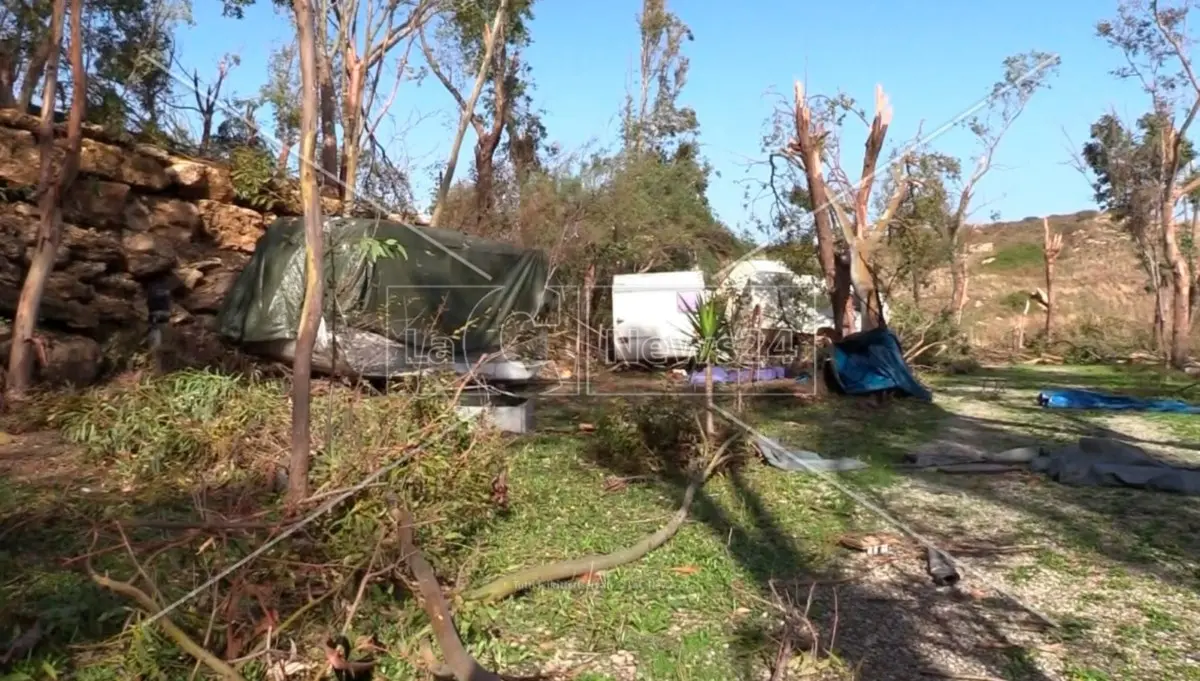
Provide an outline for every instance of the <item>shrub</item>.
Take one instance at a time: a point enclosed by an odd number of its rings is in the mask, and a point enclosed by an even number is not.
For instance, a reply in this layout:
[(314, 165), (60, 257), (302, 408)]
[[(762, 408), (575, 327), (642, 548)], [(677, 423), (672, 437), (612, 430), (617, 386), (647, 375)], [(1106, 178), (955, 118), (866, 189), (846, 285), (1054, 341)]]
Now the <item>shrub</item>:
[(611, 405), (598, 420), (592, 450), (594, 457), (605, 466), (628, 475), (640, 475), (667, 470), (685, 470), (703, 442), (700, 424), (701, 410), (681, 398), (647, 401), (622, 400)]
[[(388, 510), (403, 502), (419, 521), (439, 520), (437, 537), (425, 540), (433, 557), (452, 546), (450, 539), (474, 532), (493, 513), (492, 482), (505, 467), (504, 447), (497, 433), (472, 427), (457, 416), (449, 382), (425, 378), (418, 392), (369, 396), (341, 385), (315, 384), (311, 410), (313, 445), (310, 484), (314, 495), (351, 488), (382, 468), (388, 471), (323, 524), (331, 551), (355, 552), (373, 544), (382, 523), (390, 523)], [(291, 426), (288, 387), (284, 381), (190, 369), (160, 377), (145, 377), (130, 385), (111, 385), (77, 394), (58, 405), (50, 418), (68, 440), (81, 446), (94, 461), (111, 463), (120, 481), (133, 488), (170, 485), (193, 490), (199, 483), (210, 488), (235, 481), (270, 481), (286, 465)]]
[(910, 363), (938, 368), (961, 362), (970, 355), (970, 347), (965, 336), (954, 321), (953, 316), (947, 311), (930, 314), (911, 304), (897, 302), (893, 307), (888, 325), (897, 335)]
[[(702, 422), (704, 412), (698, 399), (657, 397), (652, 400), (623, 400), (613, 403), (597, 421), (595, 437), (591, 441), (590, 454), (597, 462), (616, 473), (629, 476), (655, 474), (673, 475), (694, 470), (707, 454)], [(731, 457), (726, 467), (735, 467), (743, 464), (756, 453), (747, 439), (732, 443), (726, 454)], [(718, 418), (714, 446), (740, 435), (740, 429)]]

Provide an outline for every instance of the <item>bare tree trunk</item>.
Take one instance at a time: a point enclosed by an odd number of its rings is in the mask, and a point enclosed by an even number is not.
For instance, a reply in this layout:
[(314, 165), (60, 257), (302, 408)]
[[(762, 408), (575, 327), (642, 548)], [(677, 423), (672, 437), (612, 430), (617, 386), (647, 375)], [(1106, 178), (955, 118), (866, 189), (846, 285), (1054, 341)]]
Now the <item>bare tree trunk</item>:
[(1019, 352), (1024, 349), (1025, 328), (1026, 329), (1028, 313), (1031, 306), (1031, 299), (1026, 299), (1019, 323), (1017, 337), (1015, 345), (1015, 350)]
[(965, 255), (956, 247), (951, 257), (951, 281), (952, 285), (951, 298), (951, 311), (957, 324), (961, 324), (962, 319), (967, 300), (967, 288), (969, 281), (969, 273)]
[(813, 135), (812, 116), (806, 100), (802, 83), (796, 82), (795, 87), (794, 117), (795, 134), (788, 151), (797, 156), (804, 171), (808, 190), (814, 210), (813, 214), (818, 248), (818, 258), (830, 297), (834, 320), (834, 328), (838, 334), (844, 335), (847, 329), (847, 309), (851, 282), (847, 271), (844, 277), (840, 276), (834, 241), (829, 195), (821, 169), (821, 159), (819, 145)]
[(592, 301), (596, 278), (596, 267), (594, 262), (588, 264), (583, 280), (583, 288), (580, 293), (581, 315), (582, 327), (579, 332), (580, 336), (577, 343), (577, 362), (582, 362), (585, 355), (578, 343), (588, 343), (588, 348), (591, 348), (592, 318)]
[(276, 166), (280, 174), (286, 174), (292, 148), (294, 144), (292, 140), (282, 140), (281, 147), (277, 159)]
[(1052, 340), (1053, 322), (1053, 316), (1056, 304), (1053, 284), (1054, 276), (1054, 266), (1062, 248), (1062, 235), (1052, 233), (1048, 218), (1043, 218), (1044, 238), (1043, 246), (1045, 266), (1045, 280), (1046, 302), (1044, 329), (1044, 336), (1047, 343)]
[[(315, 30), (315, 56), (316, 74), (319, 85), (319, 94), (321, 141), (320, 168), (323, 171), (317, 179), (322, 186), (331, 183), (338, 177), (338, 148), (336, 132), (336, 112), (335, 93), (327, 35), (326, 8), (326, 0), (318, 0), (320, 11), (310, 10), (315, 12), (317, 18)], [(302, 162), (307, 161), (308, 157), (304, 156)]]
[(15, 106), (17, 100), (14, 94), (16, 72), (15, 53), (16, 47), (14, 39), (11, 51), (5, 47), (0, 49), (0, 108), (9, 108)]
[(201, 136), (199, 142), (199, 151), (201, 155), (207, 154), (211, 141), (211, 135), (213, 123), (213, 111), (207, 111), (202, 114)]
[(308, 496), (308, 475), (311, 443), (310, 438), (310, 419), (312, 355), (321, 318), (323, 290), (323, 236), (320, 197), (315, 173), (318, 102), (317, 46), (312, 0), (293, 0), (299, 46), (302, 89), (300, 186), (304, 209), (305, 255), (305, 292), (297, 337), (293, 368), (291, 453), (286, 502), (291, 509)]
[(52, 36), (46, 36), (45, 40), (41, 43), (33, 54), (27, 67), (16, 104), (18, 110), (23, 113), (28, 112), (37, 83), (43, 79), (52, 49), (57, 49), (58, 45), (51, 42)]
[(467, 128), (473, 118), (475, 107), (489, 73), (492, 62), (492, 56), (498, 40), (503, 40), (502, 32), (509, 0), (501, 0), (491, 26), (485, 38), (485, 49), (480, 64), (473, 90), (462, 108), (459, 124), (451, 148), (445, 169), (442, 174), (436, 196), (434, 209), (430, 220), (432, 227), (440, 226), (440, 219), (445, 207), (445, 200), (452, 183), (458, 157)]
[(474, 192), (475, 190), (475, 216), (476, 224), (482, 226), (486, 221), (490, 213), (493, 203), (494, 177), (495, 171), (493, 157), (488, 150), (477, 143), (475, 151), (475, 162), (476, 174)]
[(1165, 301), (1161, 286), (1156, 285), (1154, 288), (1154, 310), (1153, 333), (1155, 348), (1158, 352), (1162, 353), (1167, 350), (1167, 345), (1165, 325), (1166, 310)]
[(835, 340), (843, 338), (853, 333), (855, 329), (856, 310), (850, 269), (842, 257), (835, 257), (834, 284), (831, 289), (831, 302), (834, 316)]
[(505, 46), (501, 40), (493, 57), (492, 76), (495, 110), (491, 129), (477, 140), (475, 150), (476, 172), (476, 219), (478, 224), (482, 224), (490, 213), (493, 201), (495, 167), (494, 160), (509, 114), (510, 100), (507, 90), (509, 70), (516, 68), (515, 59), (513, 64), (509, 63)]
[(1178, 244), (1178, 227), (1174, 217), (1174, 207), (1173, 186), (1168, 186), (1164, 194), (1163, 204), (1160, 209), (1160, 218), (1162, 225), (1165, 256), (1171, 269), (1172, 289), (1171, 314), (1172, 331), (1169, 357), (1171, 366), (1181, 369), (1185, 367), (1189, 359), (1190, 343), (1190, 291), (1191, 279), (1188, 264)]
[(13, 324), (13, 338), (10, 352), (6, 392), (9, 400), (19, 399), (25, 396), (32, 381), (34, 332), (47, 278), (53, 266), (61, 238), (61, 196), (74, 181), (79, 167), (87, 84), (82, 54), (82, 0), (71, 0), (70, 24), (71, 38), (69, 55), (72, 77), (72, 103), (68, 121), (66, 155), (56, 177), (54, 170), (54, 104), (58, 87), (57, 75), (66, 0), (55, 0), (52, 11), (50, 32), (54, 47), (50, 51), (45, 70), (46, 78), (40, 124), (38, 132), (41, 158), (38, 207), (40, 219), (36, 249), (22, 288)]
[(1196, 323), (1197, 312), (1200, 307), (1200, 271), (1200, 206), (1189, 202), (1190, 212), (1189, 222), (1190, 226), (1190, 241), (1191, 245), (1190, 256), (1190, 268), (1192, 280), (1189, 310), (1189, 315), (1193, 328)]
[(360, 161), (363, 130), (362, 112), (366, 71), (366, 62), (360, 59), (354, 63), (346, 66), (347, 76), (343, 105), (343, 135), (342, 164), (339, 177), (342, 183), (342, 197), (344, 214), (349, 215), (352, 210), (356, 195), (357, 174)]

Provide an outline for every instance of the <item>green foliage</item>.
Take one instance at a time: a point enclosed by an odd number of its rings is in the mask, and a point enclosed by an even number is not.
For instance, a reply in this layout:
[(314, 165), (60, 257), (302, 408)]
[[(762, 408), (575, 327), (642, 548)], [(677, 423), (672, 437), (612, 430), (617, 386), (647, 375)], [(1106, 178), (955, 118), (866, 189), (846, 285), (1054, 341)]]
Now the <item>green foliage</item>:
[(230, 175), (237, 200), (257, 209), (269, 209), (278, 199), (274, 189), (276, 171), (273, 158), (264, 150), (253, 147), (236, 147), (230, 154)]
[(699, 296), (695, 306), (687, 311), (687, 315), (691, 331), (692, 341), (695, 347), (695, 360), (702, 365), (713, 366), (732, 359), (733, 329), (726, 313), (729, 308), (729, 302), (726, 297), (718, 293), (709, 292)]
[(1018, 243), (999, 247), (989, 261), (984, 267), (989, 270), (996, 271), (1007, 271), (1022, 270), (1044, 266), (1044, 255), (1042, 245), (1034, 243)]
[(271, 107), (275, 138), (286, 144), (295, 144), (299, 136), (301, 109), (301, 87), (298, 66), (298, 47), (293, 44), (285, 44), (271, 53), (269, 60), (267, 81), (260, 90), (259, 95), (261, 102)]
[(657, 399), (652, 402), (620, 400), (604, 411), (596, 426), (596, 436), (591, 446), (593, 456), (608, 467), (628, 475), (641, 475), (664, 470), (685, 470), (703, 442), (697, 406), (681, 398), (669, 399)]
[(286, 419), (286, 395), (277, 384), (203, 371), (186, 371), (156, 380), (146, 380), (124, 390), (115, 397), (102, 390), (84, 393), (51, 417), (51, 422), (59, 426), (68, 440), (82, 446), (91, 457), (115, 462), (129, 478), (176, 473), (181, 470), (203, 470), (220, 462), (236, 463), (241, 439), (259, 429), (272, 419)]
[[(1149, 210), (1159, 188), (1168, 178), (1161, 151), (1162, 130), (1173, 125), (1160, 114), (1148, 113), (1139, 118), (1134, 129), (1129, 129), (1114, 114), (1105, 114), (1092, 125), (1090, 140), (1083, 146), (1083, 158), (1094, 177), (1093, 187), (1096, 201), (1105, 210), (1111, 211), (1118, 220), (1136, 219)], [(1196, 152), (1190, 140), (1184, 139), (1179, 150), (1179, 159), (1175, 169), (1177, 181), (1182, 180), (1188, 164), (1195, 158)]]
[[(132, 385), (112, 385), (85, 392), (55, 406), (48, 421), (95, 460), (113, 463), (124, 482), (161, 481), (186, 486), (200, 480), (216, 485), (273, 469), (282, 463), (278, 455), (288, 450), (291, 420), (287, 386), (281, 381), (192, 370), (159, 377), (142, 378)], [(387, 464), (395, 464), (393, 472), (384, 478), (389, 493), (400, 494), (416, 515), (445, 513), (459, 534), (491, 514), (491, 481), (503, 466), (503, 446), (495, 433), (473, 430), (455, 414), (453, 382), (428, 376), (418, 389), (369, 398), (349, 388), (333, 387), (314, 397), (311, 414), (316, 447), (310, 475), (314, 489), (343, 489), (358, 483)], [(387, 522), (387, 497), (382, 493), (358, 498), (354, 511), (332, 523), (331, 549), (344, 556), (370, 544), (381, 522)], [(432, 543), (436, 547), (447, 546), (448, 535)]]
[(407, 253), (401, 244), (395, 238), (379, 239), (365, 235), (359, 245), (369, 262), (373, 264), (382, 259), (400, 258), (407, 259)]

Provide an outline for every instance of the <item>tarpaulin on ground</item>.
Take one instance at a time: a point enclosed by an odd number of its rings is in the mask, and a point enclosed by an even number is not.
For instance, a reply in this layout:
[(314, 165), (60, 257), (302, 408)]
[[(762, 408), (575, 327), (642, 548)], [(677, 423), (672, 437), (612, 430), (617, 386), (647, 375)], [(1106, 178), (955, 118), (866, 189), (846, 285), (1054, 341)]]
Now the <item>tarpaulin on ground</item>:
[(832, 346), (830, 365), (831, 386), (843, 393), (851, 395), (862, 395), (888, 391), (893, 391), (927, 401), (933, 400), (931, 392), (917, 381), (904, 359), (901, 347), (895, 334), (886, 328), (879, 328), (852, 334)]
[[(449, 231), (370, 219), (329, 218), (325, 222), (325, 297), (314, 362), (319, 370), (331, 371), (335, 353), (339, 371), (378, 377), (399, 375), (440, 363), (462, 369), (484, 354), (510, 352), (517, 321), (532, 321), (543, 310), (549, 265), (543, 253)], [(251, 258), (225, 297), (218, 319), (219, 334), (249, 350), (283, 359), (291, 359), (304, 297), (305, 271), (305, 239), (302, 218), (279, 218), (261, 236)]]
[(1115, 439), (1088, 437), (1081, 437), (1078, 442), (1056, 450), (1043, 450), (1041, 455), (1031, 461), (1031, 469), (1044, 473), (1058, 482), (1069, 485), (1095, 487), (1130, 487), (1189, 495), (1200, 495), (1200, 470), (1172, 465), (1154, 457), (1139, 447)]
[(773, 440), (762, 435), (755, 435), (755, 443), (769, 464), (779, 469), (791, 472), (822, 472), (829, 473), (861, 470), (867, 467), (867, 463), (852, 458), (826, 459), (815, 452), (804, 450), (792, 450)]
[(1146, 398), (1118, 395), (1079, 389), (1051, 389), (1038, 392), (1038, 404), (1047, 408), (1094, 410), (1116, 410), (1158, 412), (1189, 414), (1200, 414), (1200, 406), (1173, 399)]

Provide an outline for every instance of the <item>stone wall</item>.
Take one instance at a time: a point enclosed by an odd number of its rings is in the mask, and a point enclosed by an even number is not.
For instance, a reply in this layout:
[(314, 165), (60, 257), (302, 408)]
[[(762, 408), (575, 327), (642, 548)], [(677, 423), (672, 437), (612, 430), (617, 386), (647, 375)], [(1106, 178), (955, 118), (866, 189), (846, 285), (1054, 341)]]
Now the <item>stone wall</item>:
[[(146, 327), (145, 285), (151, 281), (166, 282), (173, 294), (172, 325), (205, 328), (267, 225), (278, 215), (299, 215), (299, 200), (293, 187), (266, 213), (237, 203), (229, 169), (211, 161), (183, 157), (87, 126), (82, 148), (80, 176), (64, 199), (64, 230), (61, 248), (42, 303), (40, 323), (47, 331), (90, 339), (97, 347), (116, 332)], [(0, 317), (12, 318), (36, 240), (39, 215), (34, 199), (41, 158), (36, 140), (37, 118), (11, 110), (0, 110), (0, 285)], [(55, 149), (60, 158), (66, 152), (62, 129)], [(325, 199), (327, 215), (340, 209), (335, 200)]]

